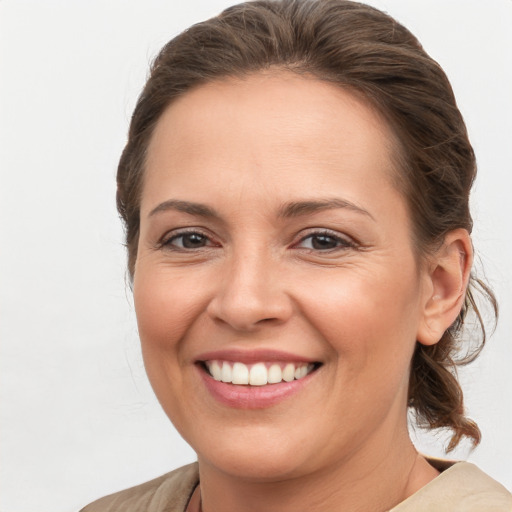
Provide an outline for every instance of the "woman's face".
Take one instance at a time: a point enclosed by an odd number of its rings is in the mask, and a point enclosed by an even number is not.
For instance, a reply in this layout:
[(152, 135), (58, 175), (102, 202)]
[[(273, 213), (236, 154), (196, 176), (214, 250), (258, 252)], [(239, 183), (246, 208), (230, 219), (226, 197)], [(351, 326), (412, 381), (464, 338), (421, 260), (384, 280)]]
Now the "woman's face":
[(357, 454), (374, 458), (388, 449), (390, 440), (406, 435), (406, 408), (409, 366), (430, 288), (427, 273), (415, 262), (408, 212), (403, 198), (392, 185), (391, 134), (380, 117), (350, 93), (315, 79), (277, 72), (250, 76), (243, 80), (231, 79), (197, 88), (175, 101), (160, 119), (150, 145), (141, 204), (141, 230), (134, 280), (134, 295), (144, 359), (150, 381), (166, 413), (204, 464), (238, 476), (269, 479), (298, 476), (342, 463)]

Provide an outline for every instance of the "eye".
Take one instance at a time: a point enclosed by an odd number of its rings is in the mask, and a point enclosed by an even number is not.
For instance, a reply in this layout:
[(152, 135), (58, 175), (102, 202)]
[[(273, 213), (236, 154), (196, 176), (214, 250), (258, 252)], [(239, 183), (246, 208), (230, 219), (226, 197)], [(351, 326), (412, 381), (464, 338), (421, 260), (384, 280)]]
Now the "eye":
[(314, 232), (302, 238), (296, 247), (308, 249), (316, 251), (326, 251), (343, 248), (354, 247), (354, 243), (346, 239), (329, 232)]
[(162, 246), (172, 249), (183, 250), (189, 250), (200, 249), (206, 247), (214, 246), (215, 244), (205, 234), (195, 231), (191, 231), (187, 232), (183, 232), (172, 235), (162, 242)]

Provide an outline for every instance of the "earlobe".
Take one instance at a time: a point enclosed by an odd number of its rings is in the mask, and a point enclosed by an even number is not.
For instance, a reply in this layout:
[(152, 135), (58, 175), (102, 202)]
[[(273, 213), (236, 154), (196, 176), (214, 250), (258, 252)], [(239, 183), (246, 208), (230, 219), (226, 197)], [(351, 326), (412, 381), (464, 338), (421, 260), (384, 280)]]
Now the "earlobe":
[(428, 284), (423, 306), (423, 315), (418, 329), (417, 341), (425, 345), (432, 345), (437, 343), (445, 332), (456, 319), (463, 305), (468, 284), (473, 260), (473, 251), (469, 233), (464, 229), (456, 229), (447, 234), (442, 245), (431, 258), (427, 277)]

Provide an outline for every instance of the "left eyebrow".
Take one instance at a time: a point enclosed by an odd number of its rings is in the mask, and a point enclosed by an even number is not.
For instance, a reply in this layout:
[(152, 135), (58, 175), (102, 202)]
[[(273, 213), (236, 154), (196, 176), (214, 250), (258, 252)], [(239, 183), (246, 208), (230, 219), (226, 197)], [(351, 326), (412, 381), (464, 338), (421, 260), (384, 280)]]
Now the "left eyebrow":
[(371, 213), (349, 201), (338, 198), (326, 198), (328, 199), (296, 201), (285, 203), (279, 210), (279, 216), (285, 218), (296, 217), (315, 213), (320, 211), (332, 209), (347, 209), (367, 216), (373, 220), (375, 220)]

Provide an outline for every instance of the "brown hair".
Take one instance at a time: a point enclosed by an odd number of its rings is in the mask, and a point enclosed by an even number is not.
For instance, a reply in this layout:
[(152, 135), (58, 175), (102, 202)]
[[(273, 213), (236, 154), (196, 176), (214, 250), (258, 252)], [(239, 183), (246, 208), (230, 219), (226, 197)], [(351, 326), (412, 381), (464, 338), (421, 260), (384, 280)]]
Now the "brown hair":
[[(152, 64), (150, 76), (138, 100), (130, 125), (129, 138), (119, 163), (117, 205), (126, 228), (129, 273), (133, 277), (139, 236), (139, 209), (146, 153), (153, 130), (161, 115), (173, 99), (202, 84), (227, 77), (239, 77), (272, 67), (308, 74), (363, 95), (388, 121), (399, 141), (397, 183), (408, 203), (413, 221), (415, 244), (419, 255), (430, 252), (453, 229), (464, 228), (471, 232), (472, 221), (469, 209), (469, 193), (476, 174), (475, 156), (469, 142), (465, 125), (446, 75), (437, 63), (427, 55), (415, 37), (394, 19), (370, 6), (346, 0), (259, 0), (230, 7), (217, 17), (193, 26), (169, 42), (161, 51)], [(456, 321), (434, 346), (417, 345), (411, 366), (409, 402), (419, 424), (433, 428), (448, 427), (454, 431), (447, 450), (453, 449), (464, 435), (477, 444), (481, 438), (477, 424), (464, 416), (462, 391), (456, 377), (455, 366), (474, 360), (485, 343), (485, 325), (473, 298), (473, 290), (479, 289), (498, 313), (494, 296), (484, 283), (472, 277), (464, 305)], [(462, 350), (461, 334), (467, 314), (473, 311), (481, 329), (481, 340), (473, 351)]]

